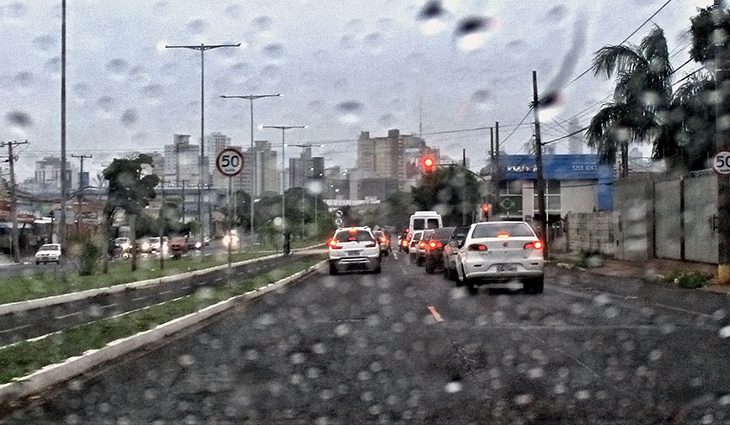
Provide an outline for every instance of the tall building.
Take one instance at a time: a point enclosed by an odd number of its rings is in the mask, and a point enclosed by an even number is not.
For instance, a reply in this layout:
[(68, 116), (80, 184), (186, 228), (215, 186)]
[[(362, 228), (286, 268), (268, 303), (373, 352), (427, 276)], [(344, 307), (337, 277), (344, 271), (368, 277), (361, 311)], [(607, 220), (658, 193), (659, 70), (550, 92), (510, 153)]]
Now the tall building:
[[(173, 144), (164, 146), (164, 178), (166, 186), (182, 187), (183, 180), (189, 186), (198, 186), (200, 179), (199, 145), (190, 144), (190, 135), (180, 134), (173, 135)], [(204, 163), (207, 163), (207, 157), (204, 157)]]
[(421, 156), (427, 153), (434, 155), (438, 161), (439, 151), (426, 145), (423, 139), (414, 135), (402, 135), (398, 129), (390, 129), (386, 137), (371, 138), (369, 132), (362, 131), (358, 140), (357, 161), (358, 169), (367, 173), (370, 177), (395, 179), (401, 187), (405, 185), (407, 181), (420, 173), (418, 164)]
[(216, 176), (219, 174), (216, 169), (215, 161), (219, 153), (225, 148), (231, 145), (231, 138), (219, 132), (215, 132), (206, 137), (206, 150), (211, 160), (208, 167), (210, 175), (213, 176), (212, 181), (214, 187), (219, 187), (220, 179), (216, 182)]
[[(249, 194), (253, 193), (256, 198), (265, 192), (280, 192), (280, 171), (277, 167), (277, 152), (271, 149), (271, 142), (264, 140), (256, 140), (253, 150), (250, 148), (243, 152), (244, 158), (244, 169), (240, 176), (242, 189)], [(256, 159), (256, 186), (255, 190), (252, 189), (253, 181), (254, 154)]]
[(577, 118), (572, 118), (568, 124), (568, 130), (570, 134), (572, 134), (569, 138), (569, 154), (583, 154), (583, 139), (582, 134), (577, 132), (581, 129)]
[[(44, 191), (53, 191), (60, 190), (61, 186), (61, 159), (57, 157), (46, 157), (39, 161), (36, 161), (33, 183), (37, 190)], [(78, 182), (78, 170), (72, 167), (69, 161), (66, 161), (66, 183), (68, 188), (77, 188)]]
[(322, 180), (324, 177), (324, 157), (312, 157), (312, 152), (311, 147), (305, 147), (299, 158), (289, 158), (289, 182), (288, 187), (302, 187), (307, 188), (309, 183), (313, 180)]

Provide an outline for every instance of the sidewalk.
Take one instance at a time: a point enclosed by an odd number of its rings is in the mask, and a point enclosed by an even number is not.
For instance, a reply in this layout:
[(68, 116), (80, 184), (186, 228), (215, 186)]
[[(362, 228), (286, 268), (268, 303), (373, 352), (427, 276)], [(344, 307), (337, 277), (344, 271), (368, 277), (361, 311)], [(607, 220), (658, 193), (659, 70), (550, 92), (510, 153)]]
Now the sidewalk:
[(569, 253), (552, 253), (551, 263), (560, 267), (582, 270), (587, 273), (620, 278), (633, 278), (656, 282), (669, 275), (673, 272), (700, 272), (709, 274), (713, 276), (709, 284), (699, 289), (703, 290), (730, 295), (730, 285), (718, 285), (715, 278), (717, 266), (711, 264), (661, 259), (651, 259), (641, 263), (614, 259), (605, 259), (597, 260), (593, 267), (585, 268), (579, 268), (574, 265), (581, 258), (579, 254)]

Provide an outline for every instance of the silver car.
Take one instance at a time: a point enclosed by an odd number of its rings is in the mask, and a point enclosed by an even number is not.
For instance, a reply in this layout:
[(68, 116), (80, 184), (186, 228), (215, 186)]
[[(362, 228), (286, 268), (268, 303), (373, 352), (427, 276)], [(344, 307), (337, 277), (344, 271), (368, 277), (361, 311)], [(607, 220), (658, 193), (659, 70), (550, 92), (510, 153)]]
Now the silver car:
[(329, 263), (329, 271), (331, 275), (337, 275), (341, 270), (360, 269), (372, 270), (375, 273), (381, 273), (381, 254), (380, 245), (368, 227), (352, 227), (338, 230), (333, 237), (328, 241)]
[(543, 292), (544, 270), (543, 246), (533, 230), (526, 222), (502, 221), (504, 222), (486, 222), (472, 224), (462, 246), (458, 251), (456, 257), (456, 267), (459, 283), (466, 285), (471, 293), (476, 293), (478, 284), (489, 283), (504, 283), (518, 280), (522, 282), (526, 292), (539, 293)]

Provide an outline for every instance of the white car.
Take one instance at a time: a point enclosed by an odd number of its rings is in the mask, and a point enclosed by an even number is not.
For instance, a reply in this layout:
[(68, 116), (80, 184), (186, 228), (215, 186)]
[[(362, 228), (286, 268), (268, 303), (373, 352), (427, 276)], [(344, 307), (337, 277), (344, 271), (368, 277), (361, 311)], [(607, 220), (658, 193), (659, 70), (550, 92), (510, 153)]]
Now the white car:
[(381, 252), (379, 244), (369, 228), (365, 227), (351, 227), (337, 230), (334, 236), (328, 241), (329, 261), (329, 271), (331, 275), (337, 275), (341, 270), (358, 269), (364, 269), (373, 271), (375, 273), (381, 273)]
[(416, 263), (418, 258), (418, 245), (421, 240), (423, 236), (424, 232), (423, 230), (417, 230), (413, 232), (413, 235), (409, 242), (408, 252), (411, 263)]
[(489, 283), (504, 283), (518, 280), (522, 282), (526, 292), (539, 293), (543, 292), (544, 272), (544, 263), (543, 246), (533, 230), (526, 222), (503, 221), (499, 222), (485, 222), (472, 224), (461, 248), (457, 251), (456, 260), (456, 269), (459, 283), (466, 285), (470, 292), (476, 293), (478, 284)]
[(35, 261), (36, 265), (43, 263), (55, 262), (56, 264), (60, 264), (62, 254), (61, 245), (59, 244), (43, 244), (35, 254)]

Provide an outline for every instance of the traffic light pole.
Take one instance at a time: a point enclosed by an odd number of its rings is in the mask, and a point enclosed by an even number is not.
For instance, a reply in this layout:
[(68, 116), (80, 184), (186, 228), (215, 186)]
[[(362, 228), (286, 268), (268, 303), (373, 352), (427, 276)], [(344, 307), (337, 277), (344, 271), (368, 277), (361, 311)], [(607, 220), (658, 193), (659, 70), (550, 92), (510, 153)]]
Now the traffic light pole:
[(537, 73), (533, 69), (532, 73), (533, 87), (533, 108), (535, 131), (536, 164), (537, 172), (537, 191), (540, 231), (543, 242), (543, 252), (545, 258), (549, 258), (549, 233), (547, 227), (547, 221), (545, 199), (545, 182), (543, 173), (542, 152), (542, 148), (539, 115), (539, 102), (537, 84)]

